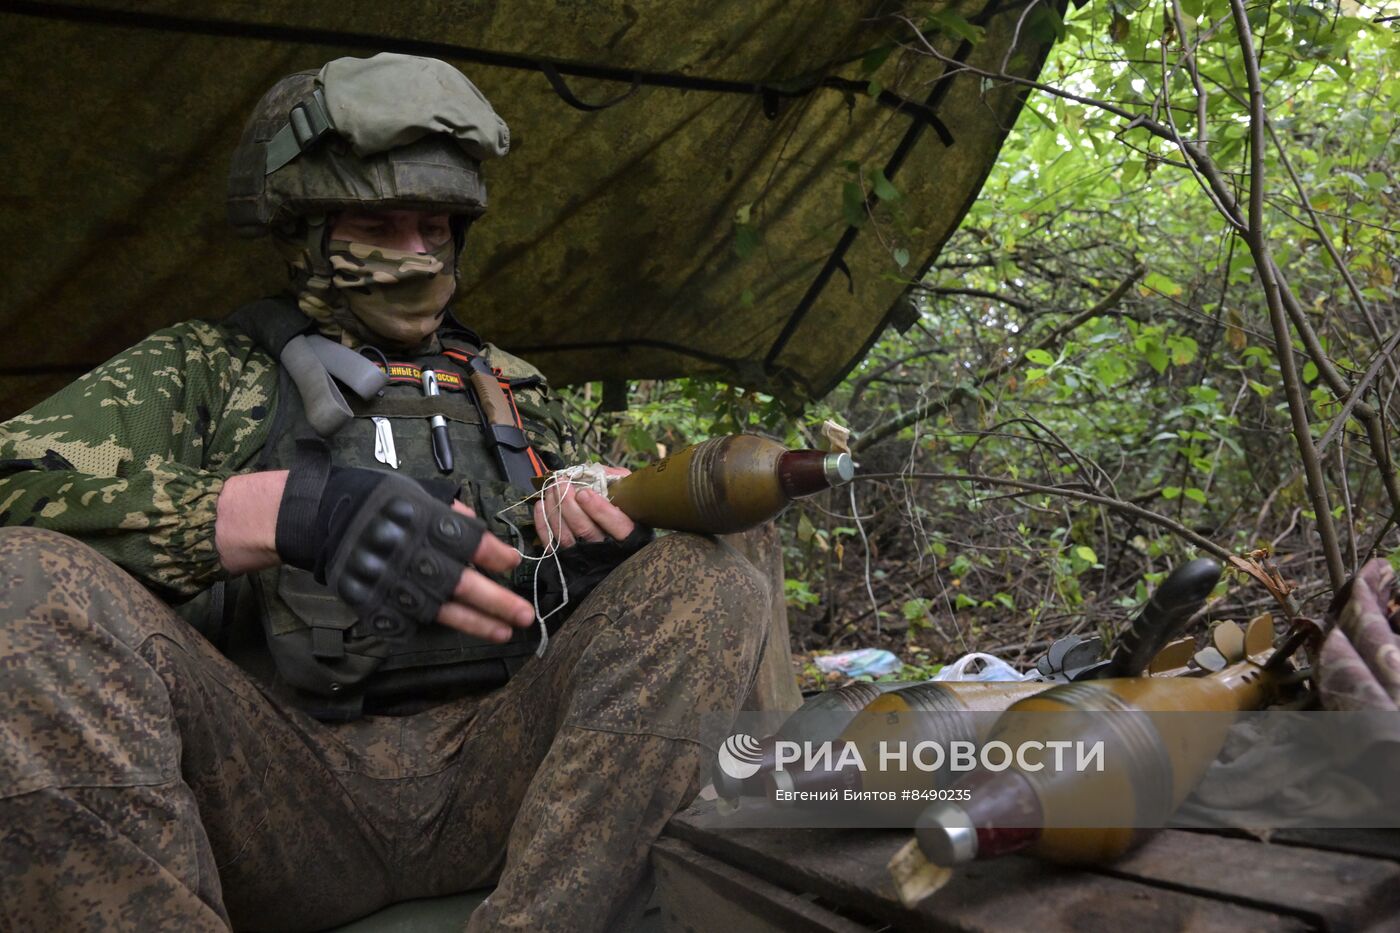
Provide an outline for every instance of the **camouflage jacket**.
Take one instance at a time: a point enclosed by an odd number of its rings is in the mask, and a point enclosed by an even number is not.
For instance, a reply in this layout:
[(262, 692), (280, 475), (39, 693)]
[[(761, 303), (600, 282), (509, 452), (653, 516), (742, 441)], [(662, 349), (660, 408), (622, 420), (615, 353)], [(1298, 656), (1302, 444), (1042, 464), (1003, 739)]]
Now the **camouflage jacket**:
[[(65, 533), (91, 546), (162, 596), (179, 603), (227, 576), (216, 553), (214, 534), (217, 500), (227, 477), (250, 470), (267, 438), (277, 394), (278, 365), (244, 334), (214, 322), (192, 321), (165, 328), (87, 374), (27, 412), (0, 424), (0, 525), (31, 525)], [(561, 406), (542, 385), (517, 392), (526, 431), (537, 451), (571, 461), (575, 453)], [(508, 377), (534, 375), (535, 369), (487, 343), (482, 355)]]

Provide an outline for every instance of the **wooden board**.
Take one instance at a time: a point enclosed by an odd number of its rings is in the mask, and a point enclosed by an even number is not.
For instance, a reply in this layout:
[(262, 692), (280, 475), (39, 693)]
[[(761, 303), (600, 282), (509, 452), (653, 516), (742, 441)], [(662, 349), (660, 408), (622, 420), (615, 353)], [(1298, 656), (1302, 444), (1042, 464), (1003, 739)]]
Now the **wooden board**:
[(1296, 916), (1329, 931), (1361, 930), (1382, 919), (1400, 915), (1400, 864), (1348, 854), (1198, 833), (1167, 831), (1156, 835), (1146, 846), (1095, 872), (1180, 890)]
[(1313, 926), (1301, 917), (1202, 895), (1168, 885), (1050, 866), (1028, 858), (1011, 858), (973, 865), (961, 870), (949, 885), (914, 910), (899, 902), (886, 868), (889, 859), (908, 837), (906, 832), (875, 830), (748, 830), (718, 831), (699, 824), (715, 807), (707, 801), (673, 818), (666, 832), (710, 856), (791, 891), (816, 893), (826, 900), (900, 929), (940, 931), (1072, 931), (1117, 929), (1139, 931), (1223, 931), (1305, 930)]
[(657, 894), (662, 906), (662, 929), (667, 933), (708, 933), (715, 930), (741, 933), (864, 933), (865, 927), (847, 920), (746, 872), (699, 853), (682, 841), (662, 838), (654, 846), (652, 852)]
[(1271, 842), (1288, 846), (1302, 846), (1331, 851), (1344, 852), (1396, 861), (1400, 861), (1400, 829), (1361, 829), (1338, 828), (1334, 829), (1290, 829), (1277, 831), (1270, 836)]

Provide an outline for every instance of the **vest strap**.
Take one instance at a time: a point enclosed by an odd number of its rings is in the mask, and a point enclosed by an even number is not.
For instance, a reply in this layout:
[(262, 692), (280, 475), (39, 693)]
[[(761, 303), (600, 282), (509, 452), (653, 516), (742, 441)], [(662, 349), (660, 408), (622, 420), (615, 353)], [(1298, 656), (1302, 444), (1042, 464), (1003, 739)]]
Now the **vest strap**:
[(319, 334), (311, 334), (304, 337), (318, 361), (330, 375), (346, 385), (362, 399), (368, 400), (373, 398), (388, 385), (389, 380), (380, 366), (354, 351)]
[(289, 471), (278, 513), (275, 536), (277, 550), (286, 563), (309, 567), (315, 563), (316, 554), (321, 544), (314, 529), (320, 503), (331, 469), (330, 453), (320, 439), (299, 438), (296, 443), (294, 460)]
[(457, 422), (474, 426), (480, 425), (481, 419), (474, 406), (465, 398), (460, 395), (440, 395), (433, 397), (411, 397), (381, 398), (366, 402), (350, 399), (351, 407), (357, 417), (373, 416), (429, 419), (436, 414)]
[(353, 413), (339, 388), (325, 367), (316, 356), (307, 337), (298, 335), (288, 341), (281, 352), (280, 363), (289, 373), (301, 396), (308, 421), (319, 436), (328, 437), (334, 434), (353, 418)]

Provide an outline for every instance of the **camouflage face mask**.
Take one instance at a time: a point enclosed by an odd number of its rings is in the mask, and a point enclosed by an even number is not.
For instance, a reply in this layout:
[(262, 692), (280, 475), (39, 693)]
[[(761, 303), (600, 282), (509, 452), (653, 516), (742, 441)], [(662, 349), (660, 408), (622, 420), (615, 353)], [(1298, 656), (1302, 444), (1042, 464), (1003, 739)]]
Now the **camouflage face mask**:
[(372, 333), (397, 346), (411, 348), (421, 343), (438, 328), (455, 288), (455, 244), (451, 239), (430, 253), (408, 252), (344, 240), (331, 240), (327, 252), (332, 271), (332, 285), (340, 292), (356, 319)]

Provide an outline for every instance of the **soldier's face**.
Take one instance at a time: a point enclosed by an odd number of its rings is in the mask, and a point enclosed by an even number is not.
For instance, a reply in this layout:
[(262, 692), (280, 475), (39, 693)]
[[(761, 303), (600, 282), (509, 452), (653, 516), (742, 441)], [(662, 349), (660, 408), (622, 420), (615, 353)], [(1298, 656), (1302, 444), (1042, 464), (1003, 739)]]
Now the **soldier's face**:
[(334, 272), (332, 281), (359, 322), (389, 345), (413, 348), (433, 333), (442, 322), (446, 307), (455, 290), (455, 248), (448, 214), (417, 211), (345, 211), (332, 220), (327, 254)]
[(448, 213), (400, 210), (378, 211), (358, 211), (348, 210), (336, 215), (332, 222), (329, 240), (344, 240), (408, 252), (429, 253), (440, 248), (453, 237)]

